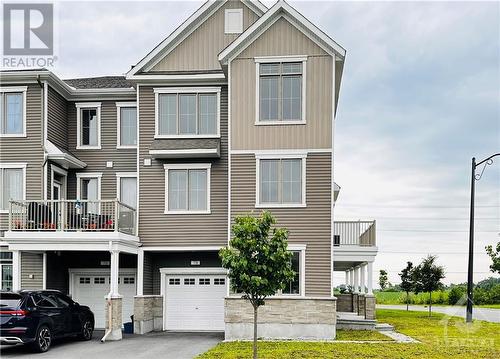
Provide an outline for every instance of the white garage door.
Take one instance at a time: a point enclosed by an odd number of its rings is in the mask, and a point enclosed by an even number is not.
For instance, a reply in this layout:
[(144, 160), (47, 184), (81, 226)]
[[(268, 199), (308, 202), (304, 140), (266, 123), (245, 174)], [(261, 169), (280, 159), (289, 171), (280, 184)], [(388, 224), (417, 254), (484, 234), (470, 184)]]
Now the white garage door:
[[(88, 274), (84, 273), (79, 273), (74, 275), (73, 293), (72, 294), (73, 300), (83, 305), (89, 306), (95, 317), (95, 328), (105, 328), (105, 296), (108, 295), (110, 288), (110, 275), (101, 274), (97, 275), (90, 272)], [(119, 279), (119, 294), (123, 296), (122, 303), (122, 323), (130, 322), (130, 317), (133, 313), (133, 301), (136, 294), (136, 278), (135, 274), (120, 274)]]
[(180, 331), (224, 331), (224, 298), (226, 295), (226, 279), (225, 275), (172, 275), (168, 274), (164, 284), (166, 307), (166, 329)]

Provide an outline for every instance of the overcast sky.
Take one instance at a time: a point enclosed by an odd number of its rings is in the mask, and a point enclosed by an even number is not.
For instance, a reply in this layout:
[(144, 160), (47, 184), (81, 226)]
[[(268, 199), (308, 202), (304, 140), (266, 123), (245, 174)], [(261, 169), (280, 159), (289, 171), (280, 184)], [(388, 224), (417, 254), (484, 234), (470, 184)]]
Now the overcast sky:
[[(447, 272), (446, 282), (466, 282), (470, 164), (472, 155), (480, 159), (500, 150), (500, 16), (499, 3), (431, 2), (289, 2), (347, 50), (347, 55), (336, 125), (335, 152), (335, 180), (342, 188), (335, 214), (337, 219), (376, 219), (379, 252), (375, 265), (376, 273), (381, 268), (388, 270), (391, 282), (399, 282), (397, 274), (409, 260), (417, 262), (427, 254), (436, 254)], [(123, 74), (201, 5), (201, 1), (176, 2), (59, 2), (59, 57), (55, 72), (64, 78)], [(488, 277), (489, 260), (483, 246), (500, 241), (500, 157), (487, 168), (477, 187), (475, 280)], [(337, 273), (336, 283), (344, 282), (344, 273)], [(263, 2), (270, 7), (273, 2)]]

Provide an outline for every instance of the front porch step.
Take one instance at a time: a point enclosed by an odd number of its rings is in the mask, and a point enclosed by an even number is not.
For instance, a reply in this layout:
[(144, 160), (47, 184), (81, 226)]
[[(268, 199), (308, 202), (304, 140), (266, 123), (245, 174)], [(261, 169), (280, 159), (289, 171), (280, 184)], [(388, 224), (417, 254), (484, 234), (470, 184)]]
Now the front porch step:
[(369, 320), (357, 315), (350, 315), (348, 316), (339, 316), (337, 319), (337, 329), (352, 330), (375, 330), (376, 324), (377, 324), (376, 320)]
[(375, 325), (375, 330), (380, 331), (394, 331), (394, 327), (392, 325), (385, 323), (380, 323)]

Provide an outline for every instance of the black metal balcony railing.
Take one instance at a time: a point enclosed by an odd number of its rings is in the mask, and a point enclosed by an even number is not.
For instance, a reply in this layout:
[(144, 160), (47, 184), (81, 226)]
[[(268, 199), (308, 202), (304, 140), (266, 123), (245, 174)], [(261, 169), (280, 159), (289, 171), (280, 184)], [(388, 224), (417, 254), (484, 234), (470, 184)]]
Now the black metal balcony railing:
[(376, 225), (375, 221), (334, 221), (334, 245), (337, 246), (347, 245), (368, 246), (376, 246)]
[(110, 232), (115, 231), (128, 234), (135, 235), (136, 211), (131, 207), (117, 200), (35, 200), (11, 200), (9, 207), (9, 231), (27, 231), (31, 232), (48, 231), (71, 232), (79, 231), (98, 232)]

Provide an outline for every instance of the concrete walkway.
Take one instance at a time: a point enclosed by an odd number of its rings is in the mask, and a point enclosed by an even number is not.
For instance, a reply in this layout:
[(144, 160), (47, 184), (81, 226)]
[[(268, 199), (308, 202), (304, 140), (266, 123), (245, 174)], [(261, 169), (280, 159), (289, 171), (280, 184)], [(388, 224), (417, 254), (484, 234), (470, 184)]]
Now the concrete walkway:
[[(473, 308), (473, 319), (480, 320), (497, 323), (500, 323), (500, 309), (478, 308)], [(466, 306), (432, 306), (432, 312), (440, 313), (445, 314), (451, 316), (456, 316), (465, 318), (466, 310)], [(406, 305), (387, 305), (377, 304), (376, 309), (391, 309), (406, 310)], [(412, 311), (428, 311), (428, 306), (418, 305), (410, 305), (409, 308)]]

